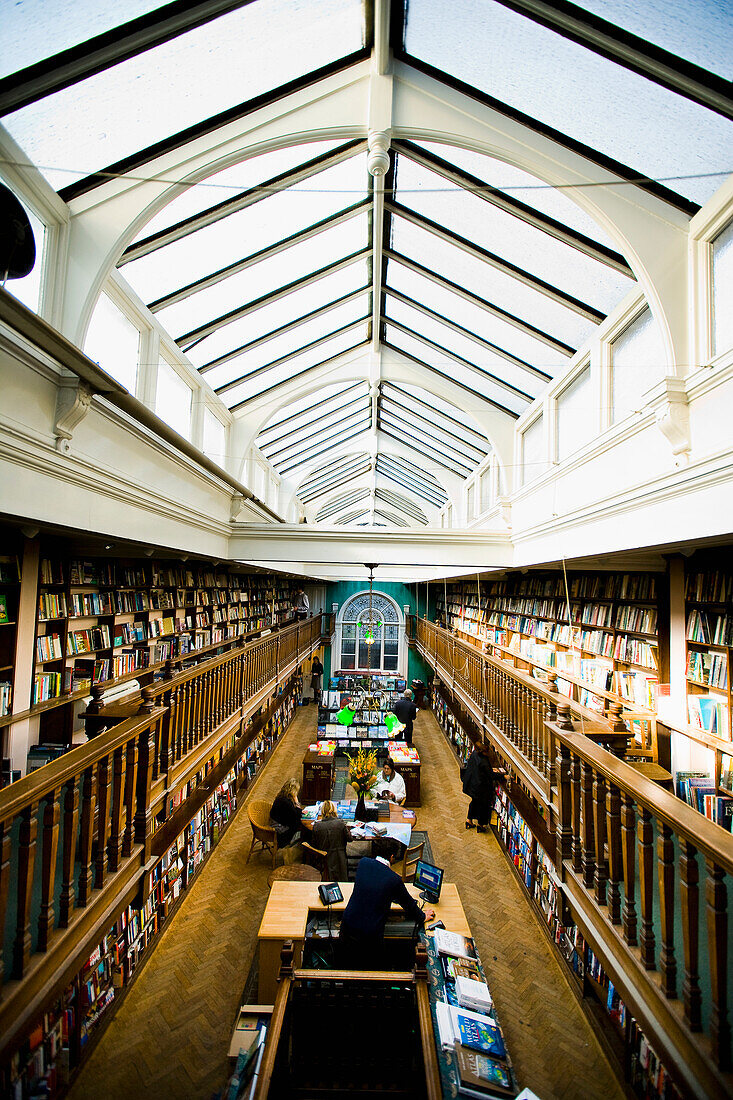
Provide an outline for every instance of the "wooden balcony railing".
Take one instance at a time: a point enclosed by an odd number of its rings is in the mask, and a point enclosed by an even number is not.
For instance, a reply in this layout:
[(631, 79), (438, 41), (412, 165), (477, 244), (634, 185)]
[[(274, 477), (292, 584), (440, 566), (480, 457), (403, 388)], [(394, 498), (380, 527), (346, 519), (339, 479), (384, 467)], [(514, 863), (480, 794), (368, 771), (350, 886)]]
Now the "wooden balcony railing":
[(557, 694), (552, 688), (501, 662), (426, 620), (413, 620), (412, 630), (419, 648), (525, 787), (543, 808), (564, 896), (581, 931), (664, 1064), (673, 1068), (685, 1095), (709, 1097), (733, 1096), (731, 1065), (731, 976), (730, 911), (733, 898), (733, 837), (626, 763), (618, 754), (628, 733), (617, 709), (606, 719)]
[[(205, 661), (185, 672), (169, 666), (164, 679), (142, 690), (142, 697), (121, 706), (102, 706), (100, 690), (94, 690), (88, 723), (92, 739), (0, 791), (0, 926), (3, 930), (3, 954), (0, 960), (0, 1053), (5, 1051), (81, 967), (122, 909), (140, 895), (147, 874), (158, 855), (152, 828), (165, 822), (168, 798), (209, 761), (225, 743), (240, 738), (225, 760), (230, 768), (246, 747), (245, 722), (318, 644), (323, 626), (319, 615)], [(185, 803), (175, 812), (182, 819), (193, 815)]]

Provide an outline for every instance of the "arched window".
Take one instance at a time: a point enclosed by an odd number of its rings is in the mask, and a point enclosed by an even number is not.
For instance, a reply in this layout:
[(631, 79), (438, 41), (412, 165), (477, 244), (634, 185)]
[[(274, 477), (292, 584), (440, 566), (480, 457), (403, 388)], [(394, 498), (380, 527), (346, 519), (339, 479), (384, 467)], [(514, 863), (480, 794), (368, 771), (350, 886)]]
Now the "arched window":
[(345, 604), (339, 616), (340, 638), (341, 670), (378, 671), (397, 673), (400, 667), (400, 640), (402, 620), (399, 610), (389, 598), (378, 592), (372, 592), (370, 613), (370, 595), (366, 591), (354, 597)]

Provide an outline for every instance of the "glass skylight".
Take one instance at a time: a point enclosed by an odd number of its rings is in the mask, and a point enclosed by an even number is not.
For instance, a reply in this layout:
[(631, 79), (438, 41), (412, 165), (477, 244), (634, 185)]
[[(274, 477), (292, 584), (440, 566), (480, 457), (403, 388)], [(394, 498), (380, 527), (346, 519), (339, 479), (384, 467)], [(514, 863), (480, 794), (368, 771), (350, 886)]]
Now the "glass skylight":
[(231, 166), (194, 184), (175, 197), (146, 224), (135, 237), (137, 241), (184, 220), (257, 185), (300, 166), (304, 161), (325, 154), (340, 144), (336, 142), (316, 142), (305, 146), (301, 144), (263, 154)]
[(700, 204), (712, 195), (730, 171), (732, 122), (491, 0), (453, 0), (448, 19), (442, 0), (410, 0), (404, 44), (407, 53), (625, 165)]
[[(183, 130), (360, 49), (363, 43), (361, 0), (321, 0), (315, 5), (304, 0), (258, 0), (6, 116), (3, 124), (56, 189), (62, 187)], [(39, 16), (39, 34), (48, 32), (42, 12)]]
[(682, 4), (677, 0), (646, 0), (640, 5), (637, 0), (582, 0), (581, 7), (603, 19), (690, 62), (730, 80), (732, 75), (731, 46), (733, 39), (733, 8), (724, 0), (695, 0), (691, 3)]
[(575, 194), (584, 194), (571, 187), (561, 190), (506, 162), (469, 150), (432, 142), (414, 142), (420, 147), (452, 163), (455, 167), (484, 181), (496, 189), (574, 229), (601, 244), (617, 249), (617, 245), (594, 219), (572, 198)]
[(159, 312), (158, 317), (162, 325), (177, 339), (213, 319), (218, 318), (310, 274), (367, 246), (369, 242), (367, 217), (365, 213), (319, 234), (317, 246), (310, 240), (306, 240), (260, 262)]
[(393, 220), (392, 237), (393, 249), (508, 313), (525, 321), (573, 349), (579, 347), (595, 328), (595, 324), (539, 292), (489, 265), (479, 258), (439, 238), (435, 235), (396, 216)]
[(196, 367), (201, 367), (265, 335), (281, 326), (324, 306), (342, 296), (367, 286), (369, 282), (366, 259), (362, 258), (347, 266), (272, 302), (263, 305), (240, 319), (222, 327), (188, 350), (186, 354)]
[(399, 155), (397, 174), (397, 200), (406, 206), (581, 301), (603, 312), (608, 313), (630, 287), (630, 281), (618, 272), (599, 262), (450, 182), (440, 175), (412, 162), (406, 155)]
[(2, 4), (2, 23), (3, 48), (0, 52), (0, 77), (14, 73), (153, 11), (160, 6), (161, 0), (126, 0), (123, 6), (117, 0), (96, 0), (92, 3), (80, 3), (73, 0), (22, 0), (22, 2), (7, 2)]
[(568, 356), (546, 345), (462, 297), (401, 264), (397, 260), (389, 259), (387, 271), (387, 289), (392, 288), (461, 325), (478, 336), (540, 370), (550, 377), (567, 362)]

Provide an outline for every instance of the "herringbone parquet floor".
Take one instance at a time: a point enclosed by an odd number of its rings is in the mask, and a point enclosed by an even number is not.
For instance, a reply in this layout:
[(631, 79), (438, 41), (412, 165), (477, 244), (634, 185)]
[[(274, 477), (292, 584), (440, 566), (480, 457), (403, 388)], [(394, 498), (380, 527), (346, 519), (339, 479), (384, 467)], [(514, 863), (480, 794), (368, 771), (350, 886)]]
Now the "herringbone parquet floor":
[[(71, 1100), (129, 1100), (143, 1096), (161, 1100), (207, 1100), (224, 1085), (228, 1071), (226, 1055), (239, 998), (254, 955), (257, 933), (268, 891), (269, 858), (256, 855), (245, 865), (251, 838), (246, 812), (240, 810), (194, 883), (70, 1091)], [(493, 835), (464, 830), (466, 799), (461, 792), (456, 761), (432, 713), (423, 710), (417, 719), (415, 737), (422, 759), (422, 801), (418, 827), (428, 830), (436, 863), (446, 868), (446, 880), (457, 883), (521, 1085), (530, 1087), (542, 1100), (615, 1100), (625, 1095), (568, 987), (558, 963)], [(288, 775), (299, 775), (303, 752), (314, 736), (315, 707), (302, 708), (247, 796), (272, 799)]]

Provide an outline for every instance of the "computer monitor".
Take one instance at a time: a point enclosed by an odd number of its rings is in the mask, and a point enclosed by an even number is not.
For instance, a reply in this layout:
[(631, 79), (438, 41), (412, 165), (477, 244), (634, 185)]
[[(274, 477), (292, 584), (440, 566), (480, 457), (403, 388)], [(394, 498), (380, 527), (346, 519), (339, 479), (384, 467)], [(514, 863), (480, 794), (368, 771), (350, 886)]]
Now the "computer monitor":
[(420, 890), (426, 901), (436, 903), (439, 899), (442, 885), (444, 870), (419, 859), (416, 865), (414, 879), (414, 885)]

